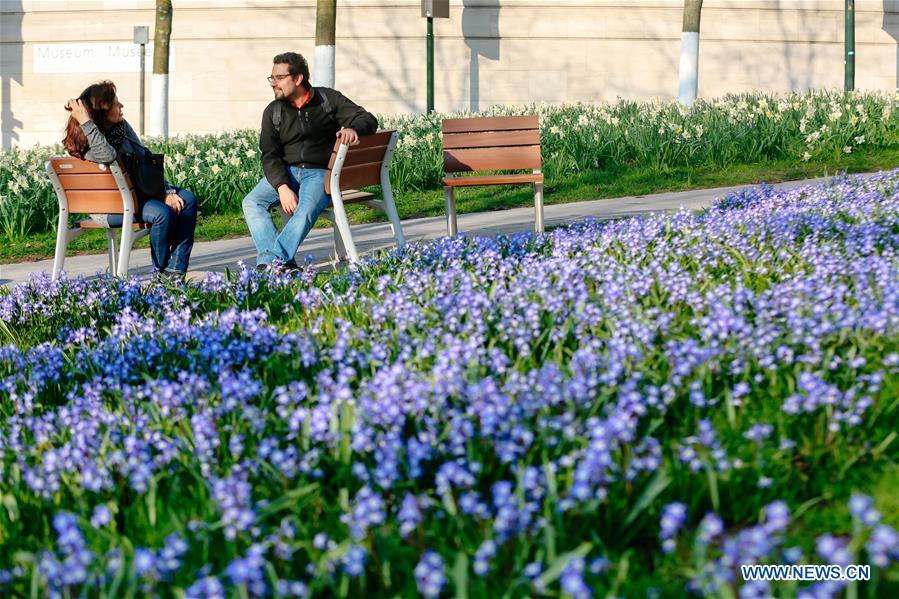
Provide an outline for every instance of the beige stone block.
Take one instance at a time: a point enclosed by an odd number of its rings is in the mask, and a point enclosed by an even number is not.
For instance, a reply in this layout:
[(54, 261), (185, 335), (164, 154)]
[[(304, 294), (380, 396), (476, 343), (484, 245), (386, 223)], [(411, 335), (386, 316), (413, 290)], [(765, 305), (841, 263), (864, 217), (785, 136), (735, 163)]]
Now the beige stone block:
[(856, 43), (866, 43), (895, 45), (899, 37), (899, 13), (885, 17), (883, 13), (875, 13), (858, 14), (856, 20)]
[(662, 39), (679, 38), (682, 30), (682, 9), (677, 10), (652, 8), (623, 8), (615, 11), (609, 10), (602, 11), (606, 25), (605, 30), (605, 36), (611, 38), (633, 38)]
[(184, 36), (196, 39), (225, 40), (252, 38), (315, 38), (315, 14), (314, 7), (305, 6), (292, 9), (269, 9), (257, 6), (238, 10), (234, 9), (212, 9), (191, 11), (180, 18), (174, 12), (172, 36), (176, 38)]
[(758, 36), (760, 31), (760, 14), (756, 11), (736, 9), (732, 10), (717, 9), (704, 5), (700, 26), (701, 32), (701, 44), (707, 40), (715, 40), (752, 39)]
[(838, 15), (832, 12), (811, 13), (807, 11), (785, 10), (772, 10), (759, 12), (759, 28), (755, 38), (746, 35), (743, 39), (754, 39), (799, 42), (813, 41), (826, 42), (834, 42), (841, 39), (842, 31), (842, 14)]
[(569, 98), (568, 83), (569, 76), (567, 70), (559, 70), (547, 71), (535, 70), (524, 71), (520, 74), (527, 77), (529, 90), (529, 99), (533, 102), (564, 102)]
[[(3, 40), (43, 43), (51, 43), (75, 41), (133, 41), (133, 25), (145, 23), (151, 25), (153, 21), (153, 13), (148, 11), (130, 11), (125, 14), (115, 11), (78, 11), (73, 13), (49, 12), (25, 13), (20, 26), (16, 31), (14, 24), (12, 32), (3, 31)], [(5, 17), (3, 27), (7, 27)]]

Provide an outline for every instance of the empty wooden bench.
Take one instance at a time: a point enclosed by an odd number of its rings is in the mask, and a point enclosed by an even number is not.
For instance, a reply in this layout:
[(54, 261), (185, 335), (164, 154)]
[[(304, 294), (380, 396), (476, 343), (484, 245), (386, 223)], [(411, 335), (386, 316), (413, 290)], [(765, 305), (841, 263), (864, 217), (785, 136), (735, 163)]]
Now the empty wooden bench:
[[(59, 157), (46, 160), (45, 167), (58, 199), (59, 209), (56, 246), (52, 278), (57, 279), (63, 267), (67, 245), (87, 229), (105, 228), (107, 232), (110, 274), (125, 276), (128, 271), (130, 255), (134, 242), (149, 233), (150, 224), (134, 222), (138, 210), (136, 196), (130, 180), (117, 163), (100, 164), (69, 157)], [(117, 252), (115, 234), (105, 222), (99, 222), (91, 218), (76, 222), (71, 229), (68, 225), (69, 214), (123, 214), (121, 238)]]
[[(358, 254), (344, 206), (351, 204), (361, 204), (385, 212), (391, 225), (393, 235), (398, 247), (403, 247), (405, 242), (389, 179), (389, 170), (397, 140), (397, 132), (393, 130), (383, 130), (371, 135), (360, 136), (358, 144), (351, 146), (337, 141), (333, 149), (325, 179), (325, 192), (331, 195), (331, 207), (321, 214), (333, 223), (336, 254), (341, 258), (347, 258), (350, 262), (358, 260)], [(371, 193), (357, 189), (375, 185), (381, 185), (383, 200), (379, 200)], [(285, 222), (291, 217), (282, 211), (282, 221)]]
[[(543, 175), (541, 171), (541, 153), (538, 115), (524, 116), (444, 119), (442, 127), (443, 153), (445, 178), (443, 182), (445, 194), (448, 233), (451, 237), (457, 234), (455, 191), (458, 187), (491, 185), (532, 184), (534, 191), (535, 219), (535, 232), (542, 232), (544, 228), (543, 207)], [(494, 174), (467, 176), (455, 176), (458, 172), (530, 170), (530, 173)]]

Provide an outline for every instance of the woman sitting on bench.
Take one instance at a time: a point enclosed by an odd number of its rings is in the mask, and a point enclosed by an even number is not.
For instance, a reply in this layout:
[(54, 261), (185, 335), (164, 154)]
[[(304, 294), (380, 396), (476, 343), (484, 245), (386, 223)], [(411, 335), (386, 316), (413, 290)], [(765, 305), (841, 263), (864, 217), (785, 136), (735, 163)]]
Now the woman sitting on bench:
[[(66, 128), (63, 143), (69, 154), (77, 158), (105, 164), (113, 163), (117, 157), (132, 153), (139, 157), (149, 153), (123, 115), (123, 106), (117, 97), (115, 85), (109, 80), (88, 86), (77, 99), (68, 100), (65, 109), (71, 112)], [(156, 275), (182, 281), (187, 270), (193, 245), (197, 214), (197, 198), (191, 191), (165, 183), (166, 197), (139, 201), (138, 219), (151, 225), (149, 237), (153, 265)], [(122, 214), (105, 215), (107, 224), (112, 227), (121, 227), (123, 220)]]

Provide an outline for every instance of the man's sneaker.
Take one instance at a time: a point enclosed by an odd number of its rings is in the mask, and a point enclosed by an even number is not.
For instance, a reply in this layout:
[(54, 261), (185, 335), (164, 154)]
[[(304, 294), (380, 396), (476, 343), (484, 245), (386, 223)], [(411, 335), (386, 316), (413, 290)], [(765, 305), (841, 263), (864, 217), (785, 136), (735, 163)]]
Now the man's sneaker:
[(279, 274), (300, 272), (302, 269), (294, 262), (293, 261), (286, 263), (271, 263), (257, 264), (256, 269), (257, 273), (262, 273)]
[(161, 281), (179, 284), (183, 283), (185, 281), (186, 273), (184, 272), (173, 270), (165, 270), (161, 271), (157, 271), (156, 276)]

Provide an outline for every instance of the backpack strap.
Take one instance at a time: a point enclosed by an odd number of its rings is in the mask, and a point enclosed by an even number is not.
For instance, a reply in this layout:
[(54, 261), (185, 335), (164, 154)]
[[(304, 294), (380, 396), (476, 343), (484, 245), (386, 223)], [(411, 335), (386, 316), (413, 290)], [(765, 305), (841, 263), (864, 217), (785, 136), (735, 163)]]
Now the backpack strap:
[(280, 131), (281, 118), (282, 114), (282, 107), (283, 107), (281, 102), (276, 102), (273, 108), (272, 117), (272, 122), (276, 130)]
[(323, 92), (320, 87), (320, 94), (322, 98), (322, 108), (326, 114), (331, 115), (330, 99), (327, 93)]
[[(273, 107), (273, 111), (271, 116), (272, 122), (276, 130), (280, 131), (280, 127), (282, 116), (283, 103), (278, 100)], [(331, 103), (328, 94), (323, 92), (321, 88), (319, 88), (319, 94), (322, 99), (322, 105), (323, 109), (327, 114), (331, 115)]]

